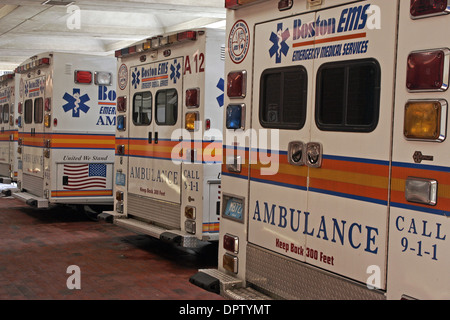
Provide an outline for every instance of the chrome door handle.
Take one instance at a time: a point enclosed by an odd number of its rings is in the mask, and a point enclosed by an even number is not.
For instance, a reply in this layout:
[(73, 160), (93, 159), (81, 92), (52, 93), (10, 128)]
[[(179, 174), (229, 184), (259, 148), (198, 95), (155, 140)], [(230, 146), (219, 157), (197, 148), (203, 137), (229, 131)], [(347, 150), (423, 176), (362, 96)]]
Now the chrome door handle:
[(305, 164), (304, 157), (304, 151), (305, 145), (303, 142), (299, 141), (293, 141), (289, 143), (288, 148), (288, 162), (293, 165), (299, 166), (303, 166)]
[(322, 145), (319, 143), (313, 142), (311, 142), (306, 145), (306, 164), (308, 167), (315, 168), (320, 168), (322, 165), (322, 156), (323, 152), (322, 149)]

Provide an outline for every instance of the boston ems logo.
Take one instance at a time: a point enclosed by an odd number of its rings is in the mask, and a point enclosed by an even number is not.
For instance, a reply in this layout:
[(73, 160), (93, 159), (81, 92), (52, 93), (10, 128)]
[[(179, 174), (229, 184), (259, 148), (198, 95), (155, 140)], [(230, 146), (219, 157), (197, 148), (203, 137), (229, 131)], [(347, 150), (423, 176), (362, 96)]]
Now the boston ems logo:
[(230, 57), (233, 62), (237, 64), (241, 63), (245, 58), (249, 50), (250, 40), (250, 36), (249, 29), (245, 21), (239, 19), (233, 26), (230, 32), (228, 42), (228, 49)]
[(269, 51), (270, 56), (271, 58), (275, 55), (275, 59), (277, 64), (281, 63), (282, 57), (282, 55), (287, 56), (289, 49), (289, 47), (286, 42), (290, 37), (290, 33), (288, 28), (283, 31), (283, 23), (278, 23), (277, 26), (277, 33), (272, 32), (270, 36), (270, 40), (273, 44)]

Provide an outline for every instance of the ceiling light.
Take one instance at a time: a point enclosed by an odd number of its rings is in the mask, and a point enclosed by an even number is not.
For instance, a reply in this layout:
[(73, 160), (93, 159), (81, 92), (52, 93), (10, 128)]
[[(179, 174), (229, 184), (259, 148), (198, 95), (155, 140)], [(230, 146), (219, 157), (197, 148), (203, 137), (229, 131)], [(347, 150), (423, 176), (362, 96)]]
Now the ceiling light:
[(71, 5), (76, 2), (75, 1), (59, 0), (47, 0), (43, 2), (42, 5), (46, 5), (61, 6), (67, 6)]

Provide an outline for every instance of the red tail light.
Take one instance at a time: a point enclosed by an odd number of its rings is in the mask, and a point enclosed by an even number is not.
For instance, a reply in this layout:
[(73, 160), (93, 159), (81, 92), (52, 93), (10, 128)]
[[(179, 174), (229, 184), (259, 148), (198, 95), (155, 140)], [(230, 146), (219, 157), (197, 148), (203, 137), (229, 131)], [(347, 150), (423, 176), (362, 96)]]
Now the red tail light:
[(129, 54), (136, 53), (136, 46), (132, 46), (130, 47), (129, 48), (129, 53), (128, 51)]
[(49, 65), (50, 63), (50, 58), (41, 58), (39, 61), (39, 65), (45, 65), (43, 64)]
[(235, 72), (230, 72), (227, 77), (227, 93), (228, 97), (233, 98), (244, 98), (246, 95), (246, 71), (237, 71)]
[(236, 9), (239, 5), (238, 0), (225, 0), (225, 8), (230, 9)]
[(232, 252), (236, 254), (239, 252), (239, 241), (238, 237), (229, 234), (225, 234), (223, 238), (223, 245), (224, 249), (225, 249)]
[(186, 106), (190, 108), (195, 108), (199, 106), (199, 88), (192, 88), (194, 89), (190, 89), (186, 90)]
[(178, 41), (189, 40), (196, 40), (197, 38), (197, 33), (194, 31), (185, 31), (187, 32), (182, 32), (177, 34), (177, 39)]
[(83, 83), (88, 84), (92, 83), (92, 73), (89, 71), (75, 71), (75, 83)]
[(411, 0), (410, 5), (410, 13), (413, 18), (418, 18), (442, 14), (448, 14), (450, 11), (449, 0)]
[(254, 2), (259, 0), (225, 0), (225, 8), (230, 9), (236, 9), (240, 6)]
[(446, 48), (441, 50), (425, 51), (415, 52), (411, 53), (408, 58), (407, 77), (407, 88), (412, 91), (443, 91), (448, 88), (449, 76), (449, 71), (450, 51)]
[(45, 110), (46, 112), (50, 112), (51, 110), (51, 98), (46, 98), (45, 101)]
[(117, 111), (120, 112), (125, 112), (126, 110), (126, 96), (121, 96), (117, 98)]

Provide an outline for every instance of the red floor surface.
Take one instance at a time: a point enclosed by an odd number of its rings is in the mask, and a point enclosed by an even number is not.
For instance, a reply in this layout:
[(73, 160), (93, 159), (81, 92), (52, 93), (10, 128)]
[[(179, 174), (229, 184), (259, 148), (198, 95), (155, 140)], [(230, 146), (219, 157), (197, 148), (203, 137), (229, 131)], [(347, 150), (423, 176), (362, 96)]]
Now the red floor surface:
[[(34, 209), (16, 199), (2, 197), (0, 203), (0, 300), (66, 300), (70, 299), (83, 300), (222, 300), (220, 296), (208, 292), (189, 283), (189, 277), (196, 273), (199, 268), (217, 267), (217, 245), (209, 244), (197, 250), (182, 249), (149, 237), (135, 234), (110, 223), (93, 221), (83, 214), (67, 207), (61, 207), (44, 210)], [(81, 290), (67, 288), (67, 280), (72, 275), (67, 273), (67, 268), (72, 265), (79, 266), (81, 273), (80, 282)]]

